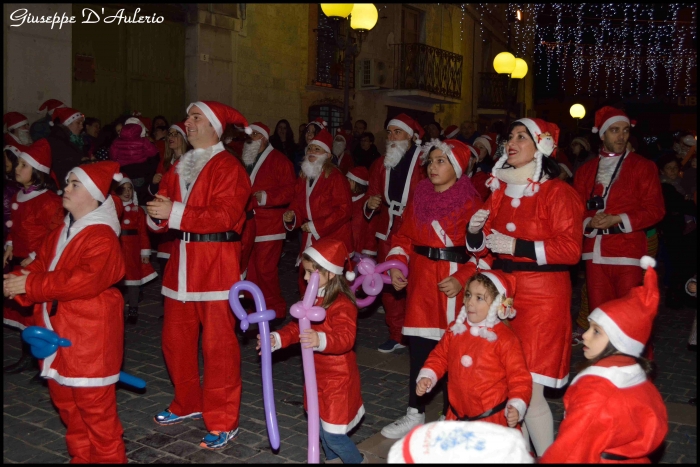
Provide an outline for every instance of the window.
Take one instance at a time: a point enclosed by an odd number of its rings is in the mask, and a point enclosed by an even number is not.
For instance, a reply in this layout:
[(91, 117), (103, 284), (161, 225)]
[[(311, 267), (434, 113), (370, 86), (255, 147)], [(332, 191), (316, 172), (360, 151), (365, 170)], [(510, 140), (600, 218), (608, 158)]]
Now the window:
[[(315, 85), (343, 89), (345, 84), (344, 80), (345, 76), (344, 59), (345, 55), (343, 50), (339, 48), (335, 38), (347, 34), (347, 21), (340, 21), (329, 19), (322, 11), (319, 3), (318, 10), (317, 47), (316, 66), (316, 76), (313, 83)], [(351, 63), (349, 84), (350, 88), (354, 88), (354, 58)]]
[(402, 16), (401, 43), (405, 44), (408, 43), (419, 43), (421, 38), (421, 12), (412, 8), (404, 7), (402, 9)]
[(332, 105), (317, 105), (309, 107), (308, 121), (310, 122), (319, 117), (323, 118), (328, 124), (327, 130), (332, 134), (335, 134), (335, 130), (339, 129), (342, 125), (343, 121), (343, 113), (344, 109), (338, 106)]

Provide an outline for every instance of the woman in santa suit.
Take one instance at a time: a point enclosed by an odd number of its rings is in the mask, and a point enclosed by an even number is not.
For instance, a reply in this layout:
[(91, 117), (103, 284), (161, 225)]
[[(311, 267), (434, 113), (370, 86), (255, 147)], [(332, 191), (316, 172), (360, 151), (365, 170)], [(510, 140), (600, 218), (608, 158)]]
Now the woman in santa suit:
[(553, 441), (553, 421), (551, 411), (543, 394), (544, 387), (560, 388), (566, 385), (569, 377), (571, 320), (570, 316), (571, 284), (567, 267), (579, 261), (582, 242), (582, 204), (575, 190), (558, 178), (561, 169), (552, 156), (558, 139), (559, 129), (556, 125), (539, 119), (524, 118), (511, 123), (504, 154), (495, 165), (488, 184), (493, 194), (468, 223), (467, 248), (482, 256), (490, 250), (496, 257), (492, 268), (514, 273), (517, 283), (518, 314), (511, 323), (513, 330), (521, 341), (527, 364), (533, 379), (532, 401), (524, 420), (523, 432), (530, 437), (538, 455), (542, 454)]
[[(300, 265), (302, 252), (324, 237), (342, 241), (348, 251), (352, 251), (351, 217), (352, 213), (352, 203), (349, 185), (342, 172), (331, 163), (331, 150), (333, 139), (329, 132), (322, 128), (308, 146), (302, 164), (302, 173), (296, 182), (294, 197), (288, 209), (283, 216), (284, 225), (288, 232), (300, 227), (303, 232), (301, 250), (295, 266)], [(302, 296), (307, 286), (303, 278), (304, 270), (300, 267), (299, 274), (299, 286)]]
[(124, 276), (125, 268), (118, 237), (120, 229), (113, 199), (108, 193), (112, 179), (120, 179), (119, 164), (109, 161), (74, 167), (68, 174), (63, 203), (69, 215), (65, 217), (63, 226), (52, 231), (41, 244), (35, 259), (23, 271), (4, 276), (4, 295), (26, 306), (34, 304), (34, 316), (38, 325), (54, 331), (61, 337), (71, 341), (72, 346), (62, 347), (42, 361), (41, 376), (48, 379), (50, 397), (67, 428), (66, 441), (72, 463), (127, 463), (122, 431), (117, 412), (115, 384), (118, 380), (123, 354), (123, 300), (119, 291), (112, 286)]

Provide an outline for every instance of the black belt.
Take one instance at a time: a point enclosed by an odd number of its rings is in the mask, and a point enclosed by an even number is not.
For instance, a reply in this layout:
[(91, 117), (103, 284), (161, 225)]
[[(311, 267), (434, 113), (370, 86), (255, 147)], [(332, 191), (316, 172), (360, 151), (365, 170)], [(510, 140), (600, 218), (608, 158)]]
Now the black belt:
[[(616, 234), (627, 233), (623, 231), (619, 225), (616, 225), (608, 229), (598, 229), (598, 231), (597, 235), (601, 235)], [(588, 227), (586, 227), (585, 232), (586, 234), (590, 234), (595, 229)]]
[(246, 220), (249, 220), (253, 218), (255, 213), (254, 210), (251, 210), (246, 212)]
[(237, 242), (241, 240), (241, 235), (234, 231), (230, 231), (218, 233), (203, 234), (199, 234), (181, 231), (178, 231), (177, 237), (182, 240), (189, 242)]
[(469, 258), (466, 251), (466, 247), (462, 246), (449, 247), (445, 248), (435, 248), (424, 246), (414, 246), (413, 249), (416, 253), (435, 261), (440, 260), (463, 264), (468, 262)]
[(126, 230), (121, 230), (120, 236), (138, 235), (138, 230), (136, 229), (124, 229)]
[(629, 460), (632, 459), (628, 457), (615, 454), (608, 453), (606, 452), (602, 452), (601, 454), (601, 458), (607, 460), (613, 460), (620, 461)]
[(548, 272), (565, 272), (569, 270), (569, 265), (553, 264), (540, 265), (534, 262), (517, 262), (510, 260), (498, 259), (494, 259), (492, 269), (497, 269), (507, 273), (510, 273), (514, 271)]
[(457, 416), (459, 421), (475, 421), (486, 418), (502, 410), (504, 410), (507, 404), (507, 400), (505, 400), (495, 407), (481, 414), (474, 417), (460, 417), (458, 413), (451, 404), (449, 406), (453, 413)]

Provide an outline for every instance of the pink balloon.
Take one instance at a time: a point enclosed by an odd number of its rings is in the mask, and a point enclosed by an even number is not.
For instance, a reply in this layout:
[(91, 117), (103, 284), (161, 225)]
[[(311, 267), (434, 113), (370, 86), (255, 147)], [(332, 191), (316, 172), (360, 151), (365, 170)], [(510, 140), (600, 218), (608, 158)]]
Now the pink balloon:
[(403, 263), (396, 260), (392, 260), (381, 263), (377, 265), (373, 259), (366, 257), (362, 257), (355, 268), (358, 275), (351, 286), (351, 289), (354, 293), (361, 286), (367, 297), (356, 300), (358, 308), (363, 308), (373, 303), (377, 295), (380, 294), (385, 284), (391, 284), (391, 277), (387, 274), (382, 274), (392, 268), (399, 269), (407, 278), (408, 274), (408, 267)]

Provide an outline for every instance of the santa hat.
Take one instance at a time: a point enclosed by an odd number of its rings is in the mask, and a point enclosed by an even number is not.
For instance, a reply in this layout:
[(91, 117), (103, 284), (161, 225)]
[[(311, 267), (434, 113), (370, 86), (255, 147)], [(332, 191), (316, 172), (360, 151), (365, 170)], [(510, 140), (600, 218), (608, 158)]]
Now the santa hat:
[(497, 138), (495, 133), (488, 133), (490, 134), (485, 134), (478, 137), (474, 140), (474, 146), (478, 142), (484, 145), (487, 151), (487, 154), (492, 157), (496, 154), (497, 144), (496, 140)]
[(26, 150), (30, 147), (15, 142), (15, 143), (11, 144), (7, 144), (5, 145), (3, 150), (5, 151), (9, 151), (19, 158), (20, 154), (27, 151)]
[(391, 464), (439, 464), (474, 463), (512, 464), (516, 463), (531, 464), (535, 462), (528, 450), (525, 440), (519, 430), (483, 421), (437, 421), (417, 426), (404, 437), (392, 445), (389, 451), (387, 462)]
[(321, 129), (324, 129), (328, 127), (328, 123), (321, 117), (318, 117), (312, 121), (308, 124), (307, 123), (307, 127), (308, 129), (308, 125), (315, 125)]
[(590, 152), (591, 148), (589, 141), (585, 138), (583, 137), (576, 137), (571, 141), (570, 146), (573, 146), (574, 144), (578, 144), (582, 146), (582, 148), (586, 150), (588, 152)]
[[(485, 320), (477, 326), (471, 326), (470, 333), (474, 336), (479, 336), (484, 338), (491, 342), (497, 340), (496, 334), (489, 330), (501, 320), (514, 318), (517, 312), (513, 307), (513, 298), (515, 294), (516, 284), (516, 279), (512, 274), (506, 273), (499, 270), (479, 270), (480, 273), (491, 281), (498, 291), (498, 295), (494, 299), (489, 309)], [(460, 334), (466, 330), (464, 323), (467, 317), (467, 311), (464, 305), (451, 329), (456, 335)]]
[(22, 159), (29, 165), (37, 170), (46, 174), (51, 174), (52, 156), (50, 146), (46, 138), (40, 139), (30, 146), (24, 146), (22, 150), (17, 155), (18, 159)]
[(120, 172), (120, 167), (119, 163), (111, 161), (102, 161), (97, 163), (86, 164), (73, 168), (66, 176), (66, 183), (71, 173), (75, 174), (78, 179), (85, 187), (94, 199), (100, 202), (104, 202), (109, 191), (113, 180), (118, 182), (122, 180), (123, 176)]
[(603, 328), (613, 346), (620, 352), (637, 357), (641, 355), (650, 336), (654, 320), (658, 310), (659, 296), (657, 275), (654, 269), (656, 263), (654, 259), (648, 256), (643, 256), (640, 260), (640, 266), (646, 270), (643, 285), (632, 289), (626, 296), (608, 302), (595, 309), (589, 316), (589, 321), (594, 321)]
[[(519, 123), (525, 126), (533, 138), (536, 146), (535, 158), (536, 164), (535, 172), (524, 192), (524, 196), (532, 196), (539, 191), (540, 180), (542, 175), (542, 157), (548, 157), (552, 155), (557, 146), (560, 130), (556, 124), (535, 118), (524, 118), (514, 121), (511, 126)], [(493, 191), (500, 189), (500, 183), (494, 174), (496, 173), (496, 169), (501, 169), (507, 160), (508, 156), (506, 150), (494, 167), (491, 175), (485, 184)]]
[(143, 137), (147, 136), (148, 131), (146, 126), (142, 120), (140, 118), (136, 117), (130, 117), (125, 121), (124, 125), (133, 124), (138, 124), (142, 129), (140, 136)]
[(28, 118), (22, 114), (18, 112), (7, 112), (3, 117), (3, 122), (6, 127), (6, 131), (10, 131), (14, 129), (18, 128), (28, 123)]
[(356, 166), (348, 171), (347, 176), (350, 179), (361, 185), (368, 186), (369, 182), (369, 172), (367, 168), (363, 166)]
[(187, 133), (186, 126), (185, 128), (184, 122), (179, 122), (171, 125), (170, 128), (175, 130), (181, 134), (186, 142), (188, 142)]
[(249, 135), (252, 134), (252, 130), (244, 116), (234, 108), (216, 101), (200, 101), (190, 104), (187, 108), (187, 113), (194, 106), (199, 108), (213, 126), (219, 138), (220, 138), (227, 124), (242, 124), (245, 129), (245, 133)]
[(445, 135), (446, 139), (451, 139), (455, 137), (459, 132), (459, 127), (455, 125), (451, 125), (444, 129), (443, 131), (444, 137)]
[(689, 134), (689, 135), (684, 136), (681, 140), (682, 143), (688, 146), (694, 146), (698, 143), (694, 136)]
[(609, 106), (604, 106), (595, 113), (595, 125), (592, 129), (592, 133), (598, 133), (602, 136), (612, 123), (613, 124), (622, 121), (629, 123), (633, 128), (637, 121), (630, 120), (626, 114), (622, 110)]
[(325, 238), (320, 240), (310, 247), (305, 249), (303, 253), (315, 261), (321, 267), (337, 275), (342, 275), (344, 269), (347, 269), (345, 276), (348, 281), (354, 281), (355, 277), (353, 270), (353, 266), (344, 243), (338, 240)]
[(430, 146), (434, 149), (439, 149), (447, 156), (455, 171), (457, 178), (458, 179), (469, 170), (469, 166), (470, 158), (474, 157), (478, 159), (478, 154), (475, 148), (458, 140), (450, 139), (443, 141), (438, 141), (430, 143)]
[(49, 125), (53, 126), (53, 120), (59, 119), (59, 123), (60, 123), (66, 126), (81, 118), (85, 118), (83, 114), (73, 108), (65, 107), (54, 109), (53, 119), (52, 121), (49, 122)]
[[(138, 200), (134, 184), (131, 179), (130, 180), (128, 177), (124, 177), (118, 182), (118, 186), (121, 186), (129, 182), (132, 186), (132, 200), (133, 206), (135, 206), (137, 210), (138, 208)], [(127, 212), (131, 210), (133, 208), (129, 206), (125, 206), (124, 208)]]
[[(146, 127), (146, 132), (148, 133), (152, 127), (152, 121), (150, 118), (142, 116), (141, 112), (137, 111), (133, 111), (132, 113), (132, 117), (136, 117), (142, 125), (145, 129)], [(145, 136), (143, 133), (141, 137)]]
[(66, 107), (64, 103), (58, 100), (54, 99), (50, 99), (42, 103), (37, 112), (37, 113), (41, 113), (45, 110), (47, 111), (48, 115), (52, 115), (57, 108), (61, 108)]
[(337, 137), (341, 137), (347, 145), (351, 140), (352, 136), (351, 132), (341, 129), (339, 130), (338, 130), (335, 136), (337, 139)]
[(389, 126), (395, 126), (400, 128), (408, 133), (411, 138), (415, 134), (419, 135), (416, 141), (416, 145), (420, 145), (422, 139), (424, 135), (424, 129), (412, 118), (406, 114), (402, 113), (390, 120), (387, 125), (387, 130)]
[(331, 154), (332, 143), (333, 145), (333, 138), (330, 133), (326, 129), (322, 129), (314, 138), (308, 145), (314, 144), (322, 148), (326, 152)]
[(256, 131), (264, 136), (265, 139), (270, 140), (270, 135), (269, 137), (270, 132), (269, 127), (264, 124), (261, 122), (257, 122), (250, 124), (251, 131)]

